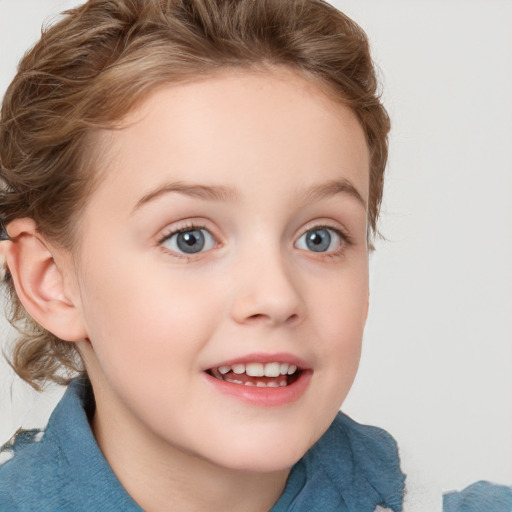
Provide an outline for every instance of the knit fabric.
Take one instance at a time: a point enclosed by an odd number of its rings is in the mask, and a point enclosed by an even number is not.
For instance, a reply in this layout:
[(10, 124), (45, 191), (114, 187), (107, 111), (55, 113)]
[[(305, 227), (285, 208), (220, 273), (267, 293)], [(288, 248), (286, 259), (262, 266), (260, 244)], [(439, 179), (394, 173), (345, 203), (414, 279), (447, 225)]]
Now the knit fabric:
[(493, 484), (489, 482), (481, 481), (473, 484), (468, 487), (461, 492), (451, 492), (444, 495), (443, 500), (443, 512), (512, 512), (512, 487)]
[[(123, 488), (100, 451), (89, 425), (88, 418), (95, 405), (90, 385), (82, 380), (75, 380), (70, 385), (63, 398), (54, 411), (44, 432), (31, 431), (20, 433), (12, 445), (4, 447), (0, 470), (0, 510), (9, 512), (104, 511), (142, 512), (141, 508)], [(397, 446), (392, 437), (380, 428), (359, 425), (341, 412), (325, 434), (292, 469), (284, 492), (270, 512), (374, 512), (377, 506), (397, 512), (401, 511), (405, 478), (400, 469)]]

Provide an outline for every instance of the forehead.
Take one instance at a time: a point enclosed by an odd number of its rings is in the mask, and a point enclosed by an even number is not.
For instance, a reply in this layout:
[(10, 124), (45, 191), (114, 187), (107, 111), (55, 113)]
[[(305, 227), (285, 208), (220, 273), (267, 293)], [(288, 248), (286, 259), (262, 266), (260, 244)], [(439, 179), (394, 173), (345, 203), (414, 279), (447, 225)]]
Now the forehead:
[(269, 71), (228, 71), (203, 80), (180, 85), (161, 86), (123, 120), (123, 128), (103, 133), (108, 155), (100, 172), (106, 187), (116, 190), (121, 202), (126, 199), (133, 203), (134, 198), (122, 197), (129, 189), (138, 194), (149, 189), (163, 179), (191, 179), (199, 183), (231, 185), (243, 193), (249, 177), (253, 180), (253, 185), (280, 177), (281, 185), (293, 189), (311, 186), (326, 174), (350, 179), (367, 204), (369, 180), (369, 154), (363, 131), (356, 117), (349, 108), (332, 100), (321, 85), (291, 70), (280, 69)]

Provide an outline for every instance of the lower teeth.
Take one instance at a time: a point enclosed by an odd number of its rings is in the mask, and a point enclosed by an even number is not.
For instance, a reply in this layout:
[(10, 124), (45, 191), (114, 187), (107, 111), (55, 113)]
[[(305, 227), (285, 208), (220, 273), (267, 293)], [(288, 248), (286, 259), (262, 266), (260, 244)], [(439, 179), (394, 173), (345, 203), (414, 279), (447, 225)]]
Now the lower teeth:
[(220, 380), (234, 384), (256, 387), (267, 387), (272, 388), (285, 387), (297, 380), (298, 376), (298, 372), (296, 372), (292, 375), (285, 375), (281, 374), (280, 376), (272, 378), (268, 377), (260, 378), (254, 378), (251, 380), (240, 380), (240, 376), (231, 372), (222, 375), (217, 369), (212, 369), (207, 372), (212, 376)]
[(224, 376), (223, 380), (230, 383), (248, 386), (251, 387), (267, 387), (271, 388), (286, 387), (288, 384), (286, 378), (278, 382), (274, 381), (267, 382), (259, 381), (255, 383), (251, 381), (246, 381), (245, 383), (239, 380), (235, 379), (227, 378)]

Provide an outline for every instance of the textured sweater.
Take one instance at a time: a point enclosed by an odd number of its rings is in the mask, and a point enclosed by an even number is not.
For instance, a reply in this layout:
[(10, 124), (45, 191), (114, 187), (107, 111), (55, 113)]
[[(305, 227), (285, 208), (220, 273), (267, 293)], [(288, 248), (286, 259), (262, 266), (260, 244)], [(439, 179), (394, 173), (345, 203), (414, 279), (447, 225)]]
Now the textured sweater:
[[(88, 422), (94, 403), (91, 387), (84, 381), (75, 379), (71, 384), (50, 418), (47, 428), (43, 431), (25, 431), (18, 435), (14, 443), (4, 449), (4, 459), (11, 459), (0, 466), (0, 510), (4, 512), (111, 511), (138, 512), (142, 510), (121, 485), (98, 447)], [(378, 506), (399, 512), (402, 506), (405, 477), (400, 470), (397, 446), (392, 437), (379, 428), (360, 425), (340, 412), (328, 430), (320, 439), (291, 470), (284, 492), (270, 512), (374, 512)]]

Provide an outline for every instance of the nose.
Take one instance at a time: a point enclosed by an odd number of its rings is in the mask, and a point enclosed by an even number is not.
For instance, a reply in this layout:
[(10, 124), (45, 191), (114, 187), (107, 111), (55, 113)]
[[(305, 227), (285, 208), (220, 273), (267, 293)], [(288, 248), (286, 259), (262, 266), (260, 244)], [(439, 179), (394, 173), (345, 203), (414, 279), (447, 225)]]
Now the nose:
[(298, 286), (298, 276), (294, 275), (291, 265), (285, 261), (281, 254), (276, 249), (276, 253), (271, 253), (252, 255), (245, 263), (240, 265), (236, 274), (235, 294), (232, 304), (232, 318), (238, 323), (245, 324), (258, 323), (272, 325), (295, 325), (303, 319), (305, 307)]

